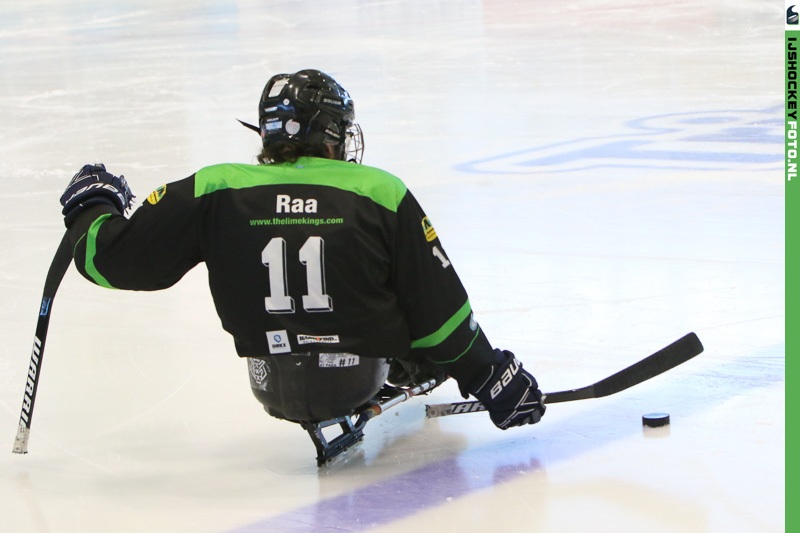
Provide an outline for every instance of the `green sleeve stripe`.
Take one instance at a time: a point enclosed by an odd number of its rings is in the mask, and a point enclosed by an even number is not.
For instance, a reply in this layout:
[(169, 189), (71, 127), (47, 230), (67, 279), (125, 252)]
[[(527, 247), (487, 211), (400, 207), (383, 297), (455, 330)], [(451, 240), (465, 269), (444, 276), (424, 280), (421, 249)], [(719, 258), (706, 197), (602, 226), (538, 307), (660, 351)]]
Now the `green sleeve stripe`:
[(455, 357), (449, 360), (443, 361), (433, 361), (434, 363), (439, 364), (445, 364), (452, 363), (458, 360), (469, 351), (477, 338), (480, 332), (480, 326), (476, 330), (475, 334), (466, 349)]
[(97, 236), (102, 223), (112, 215), (108, 213), (97, 218), (90, 226), (86, 234), (86, 248), (84, 268), (87, 273), (97, 285), (107, 288), (115, 289), (97, 269), (94, 263), (94, 259), (97, 251)]
[(469, 316), (472, 311), (468, 299), (466, 303), (436, 331), (431, 334), (419, 339), (412, 341), (411, 345), (412, 349), (417, 348), (428, 348), (439, 345), (448, 338), (465, 319)]
[(196, 198), (222, 190), (231, 189), (242, 189), (270, 185), (314, 185), (325, 186), (351, 192), (367, 198), (393, 212), (397, 211), (399, 205), (408, 190), (400, 179), (384, 171), (363, 165), (317, 158), (301, 158), (295, 163), (261, 165), (231, 164), (221, 164), (203, 168), (195, 174), (195, 193)]

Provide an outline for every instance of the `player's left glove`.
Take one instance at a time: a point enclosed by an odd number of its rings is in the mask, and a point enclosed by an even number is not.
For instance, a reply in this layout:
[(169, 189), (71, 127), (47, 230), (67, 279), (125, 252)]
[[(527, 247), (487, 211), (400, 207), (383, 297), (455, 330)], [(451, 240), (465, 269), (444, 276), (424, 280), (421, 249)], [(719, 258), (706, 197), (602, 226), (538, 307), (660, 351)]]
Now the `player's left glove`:
[(499, 428), (504, 430), (511, 427), (537, 423), (544, 414), (546, 408), (542, 400), (542, 394), (534, 377), (524, 369), (512, 352), (495, 349), (493, 363), (469, 384), (462, 388), (461, 393), (468, 392), (477, 398), (487, 409), (494, 424)]
[(134, 196), (123, 175), (118, 177), (106, 171), (104, 164), (96, 164), (94, 165), (84, 165), (80, 171), (72, 178), (60, 200), (63, 209), (62, 213), (65, 217), (65, 223), (67, 227), (82, 211), (91, 206), (101, 204), (107, 204), (115, 207), (121, 215), (128, 209)]

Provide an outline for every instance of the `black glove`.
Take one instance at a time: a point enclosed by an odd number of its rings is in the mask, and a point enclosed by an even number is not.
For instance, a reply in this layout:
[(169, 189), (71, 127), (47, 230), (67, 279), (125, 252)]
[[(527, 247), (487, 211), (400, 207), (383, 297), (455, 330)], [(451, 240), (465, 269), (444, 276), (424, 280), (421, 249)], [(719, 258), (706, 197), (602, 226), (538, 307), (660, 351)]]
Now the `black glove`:
[(131, 206), (131, 202), (134, 196), (126, 181), (124, 176), (115, 176), (107, 172), (103, 163), (94, 165), (85, 165), (71, 180), (60, 200), (67, 225), (78, 216), (80, 212), (93, 205), (104, 204), (113, 205), (121, 215)]
[(486, 408), (494, 424), (499, 428), (504, 430), (511, 427), (537, 423), (544, 414), (546, 408), (542, 400), (542, 394), (534, 377), (524, 369), (512, 352), (495, 349), (494, 360), (487, 370), (481, 372), (475, 380), (461, 389), (462, 394), (468, 392), (477, 398)]

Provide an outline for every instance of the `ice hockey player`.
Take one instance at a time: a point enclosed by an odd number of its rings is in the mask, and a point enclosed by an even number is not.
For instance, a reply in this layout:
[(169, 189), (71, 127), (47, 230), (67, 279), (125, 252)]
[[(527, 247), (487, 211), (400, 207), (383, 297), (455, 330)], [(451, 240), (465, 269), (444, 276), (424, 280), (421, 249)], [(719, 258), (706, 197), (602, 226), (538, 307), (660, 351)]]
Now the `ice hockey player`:
[(315, 69), (273, 76), (265, 86), (259, 104), (259, 129), (263, 146), (258, 165), (222, 164), (203, 168), (187, 178), (159, 187), (127, 218), (133, 195), (124, 177), (111, 174), (102, 164), (86, 165), (71, 179), (61, 199), (78, 271), (92, 283), (111, 288), (148, 291), (169, 288), (201, 261), (207, 265), (211, 295), (224, 329), (232, 335), (238, 355), (247, 359), (252, 391), (271, 416), (297, 422), (317, 422), (348, 415), (371, 398), (388, 381), (400, 385), (432, 375), (454, 377), (465, 399), (469, 393), (485, 405), (495, 425), (501, 429), (538, 422), (545, 410), (536, 380), (509, 351), (493, 349), (474, 317), (468, 297), (428, 217), (401, 180), (387, 172), (360, 164), (364, 143), (349, 94), (331, 77)]

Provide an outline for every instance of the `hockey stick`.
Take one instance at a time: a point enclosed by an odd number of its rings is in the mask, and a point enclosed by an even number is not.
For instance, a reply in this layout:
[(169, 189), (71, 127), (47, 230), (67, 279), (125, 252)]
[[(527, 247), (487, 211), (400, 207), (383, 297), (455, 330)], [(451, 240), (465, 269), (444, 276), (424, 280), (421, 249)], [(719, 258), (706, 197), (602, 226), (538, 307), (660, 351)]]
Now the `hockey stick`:
[(29, 367), (18, 430), (13, 447), (13, 453), (26, 454), (35, 399), (38, 387), (41, 365), (53, 302), (58, 288), (72, 260), (72, 254), (70, 241), (66, 232), (56, 252), (46, 277)]
[[(617, 393), (650, 379), (685, 362), (701, 353), (704, 349), (701, 342), (695, 333), (690, 333), (677, 341), (632, 365), (618, 372), (591, 385), (580, 388), (544, 394), (543, 401), (548, 404), (603, 397)], [(484, 411), (485, 407), (479, 401), (468, 401), (443, 404), (426, 405), (426, 417), (431, 418), (473, 412)]]

